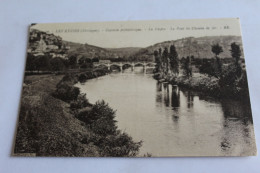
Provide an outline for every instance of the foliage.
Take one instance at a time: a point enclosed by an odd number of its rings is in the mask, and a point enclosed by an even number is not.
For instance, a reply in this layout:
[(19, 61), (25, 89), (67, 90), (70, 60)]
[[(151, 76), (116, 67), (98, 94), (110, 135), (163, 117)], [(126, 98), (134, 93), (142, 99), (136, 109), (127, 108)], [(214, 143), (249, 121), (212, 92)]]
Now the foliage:
[(224, 52), (223, 51), (222, 47), (218, 44), (215, 44), (211, 46), (213, 48), (211, 49), (212, 51), (216, 56), (217, 57), (220, 53)]
[(77, 64), (77, 57), (74, 55), (70, 55), (72, 56), (69, 56), (68, 62), (69, 60), (69, 65), (73, 66)]
[(155, 68), (155, 72), (159, 72), (159, 69), (161, 65), (161, 59), (159, 55), (159, 53), (156, 49), (154, 52), (155, 61), (156, 65)]
[(174, 45), (171, 45), (170, 48), (170, 52), (169, 56), (171, 69), (172, 69), (173, 73), (178, 74), (179, 72), (179, 65), (178, 54)]
[(77, 99), (79, 94), (80, 94), (80, 92), (79, 88), (72, 86), (65, 82), (62, 82), (58, 84), (57, 87), (56, 91), (53, 94), (53, 96), (62, 100), (66, 102), (71, 102), (69, 101), (75, 100)]
[(119, 157), (132, 157), (137, 155), (142, 144), (142, 141), (138, 142), (133, 142), (133, 140), (129, 135), (125, 133), (120, 133), (122, 132), (118, 130), (116, 134), (117, 135), (108, 135), (100, 144), (101, 147), (105, 149), (103, 150), (101, 154), (104, 156)]
[(99, 58), (96, 57), (92, 59), (92, 62), (99, 62)]
[(219, 81), (219, 85), (220, 85), (222, 93), (227, 96), (227, 95), (231, 97), (235, 97), (248, 96), (248, 89), (246, 72), (239, 66), (241, 65), (234, 64), (230, 64), (230, 65), (226, 67), (223, 71), (223, 72)]
[(203, 59), (202, 64), (199, 68), (200, 73), (205, 74), (209, 76), (216, 76), (216, 74), (213, 66), (211, 62), (207, 60), (204, 60)]
[(93, 68), (93, 64), (91, 63), (85, 63), (81, 65), (80, 68)]
[(241, 56), (241, 51), (239, 45), (237, 45), (234, 41), (231, 45), (231, 50), (230, 51), (233, 58), (235, 58), (237, 65)]
[(167, 63), (168, 62), (167, 58), (168, 60), (168, 49), (169, 48), (165, 47), (162, 55), (162, 59), (163, 63)]
[(35, 58), (34, 62), (35, 66), (35, 70), (42, 71), (49, 70), (50, 68), (50, 58), (46, 55), (42, 56), (39, 56)]
[(220, 76), (222, 72), (222, 65), (221, 61), (218, 56), (219, 54), (223, 52), (223, 48), (218, 44), (214, 44), (216, 45), (212, 45), (212, 49), (211, 49), (214, 54), (215, 54), (216, 60), (213, 65), (214, 72), (214, 76), (219, 77), (220, 77)]
[(125, 133), (123, 133), (119, 130), (117, 130), (116, 121), (114, 120), (115, 116), (115, 111), (109, 107), (107, 103), (102, 100), (95, 103), (91, 110), (86, 109), (78, 113), (77, 118), (84, 122), (93, 132), (95, 133), (91, 136), (86, 137), (83, 141), (85, 143), (89, 143), (93, 142), (96, 145), (102, 148), (101, 155), (104, 156), (108, 156), (117, 157), (121, 156), (125, 157), (130, 156), (136, 156), (138, 152), (142, 142), (133, 142), (132, 138)]
[(58, 57), (52, 58), (48, 55), (47, 54), (45, 55), (35, 56), (32, 54), (28, 53), (27, 57), (26, 68), (27, 71), (61, 71), (67, 68), (68, 67), (70, 62), (69, 61)]
[(62, 59), (58, 57), (54, 58), (53, 57), (50, 61), (50, 69), (53, 71), (61, 71), (65, 69), (65, 66)]
[(86, 97), (86, 94), (79, 94), (76, 100), (72, 100), (70, 103), (70, 108), (73, 109), (80, 109), (91, 105)]
[(99, 101), (94, 104), (91, 113), (91, 117), (89, 122), (90, 122), (92, 129), (94, 132), (102, 135), (109, 134), (114, 134), (116, 131), (117, 126), (115, 124), (116, 121), (114, 120), (115, 116), (115, 111), (109, 107), (107, 103), (106, 103), (102, 100), (103, 101)]
[(184, 75), (188, 77), (191, 77), (192, 75), (191, 60), (189, 56), (185, 59), (186, 58), (182, 59), (182, 67)]
[(32, 54), (28, 53), (27, 55), (26, 68), (27, 71), (32, 71), (36, 69), (36, 66), (35, 61), (36, 57)]

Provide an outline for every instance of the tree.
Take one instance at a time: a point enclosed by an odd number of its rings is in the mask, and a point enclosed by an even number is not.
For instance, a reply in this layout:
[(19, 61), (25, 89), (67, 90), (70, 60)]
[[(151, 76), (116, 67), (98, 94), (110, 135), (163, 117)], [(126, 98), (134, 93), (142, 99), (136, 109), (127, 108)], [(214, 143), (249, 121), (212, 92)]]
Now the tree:
[(214, 64), (215, 71), (216, 75), (217, 76), (219, 77), (221, 75), (222, 71), (222, 64), (218, 56), (219, 54), (223, 52), (223, 51), (222, 47), (218, 44), (214, 44), (216, 45), (212, 45), (212, 49), (211, 49), (213, 53), (214, 53), (216, 58), (216, 62)]
[(162, 50), (163, 49), (159, 48), (159, 53), (160, 57), (162, 53)]
[(35, 61), (36, 57), (32, 54), (27, 53), (29, 54), (27, 54), (26, 66), (26, 70), (29, 71), (35, 70)]
[(209, 76), (215, 76), (215, 72), (213, 67), (212, 62), (211, 62), (207, 59), (203, 59), (203, 60), (200, 67), (199, 68), (200, 73), (205, 74)]
[(156, 65), (155, 68), (155, 72), (159, 72), (159, 70), (161, 63), (159, 55), (159, 53), (156, 49), (154, 52), (155, 61)]
[(237, 45), (234, 41), (231, 45), (231, 50), (230, 51), (233, 58), (235, 58), (236, 63), (237, 65), (241, 56), (241, 50), (239, 46), (240, 45)]
[(34, 62), (35, 64), (35, 69), (39, 71), (42, 70), (42, 71), (47, 70), (49, 70), (50, 66), (50, 58), (46, 55), (42, 55), (44, 56), (40, 56), (36, 58)]
[(92, 62), (99, 62), (99, 58), (96, 57), (92, 59)]
[(65, 66), (62, 59), (58, 57), (51, 59), (50, 62), (50, 66), (52, 71), (62, 71), (65, 67)]
[(183, 70), (184, 75), (188, 76), (186, 77), (191, 77), (192, 75), (191, 60), (192, 59), (188, 56), (187, 58), (183, 60), (182, 68)]
[(77, 64), (77, 57), (75, 55), (71, 55), (69, 58), (69, 65), (73, 66)]
[(170, 62), (170, 66), (173, 72), (174, 74), (175, 72), (175, 75), (179, 73), (179, 65), (178, 54), (174, 45), (171, 45), (170, 48), (170, 52), (169, 56)]
[(213, 45), (211, 47), (213, 48), (211, 49), (214, 54), (215, 54), (216, 58), (218, 58), (218, 55), (223, 52), (223, 51), (222, 47), (218, 44)]
[(162, 59), (164, 70), (167, 74), (168, 70), (168, 49), (166, 46), (165, 48), (162, 55)]

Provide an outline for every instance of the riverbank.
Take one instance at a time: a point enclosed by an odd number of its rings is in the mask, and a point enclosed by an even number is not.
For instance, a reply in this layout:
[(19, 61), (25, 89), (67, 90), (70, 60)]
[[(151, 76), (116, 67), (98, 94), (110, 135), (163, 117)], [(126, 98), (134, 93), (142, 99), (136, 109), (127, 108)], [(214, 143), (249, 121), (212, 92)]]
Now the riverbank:
[(221, 75), (220, 79), (213, 76), (210, 76), (199, 73), (193, 74), (193, 76), (192, 77), (182, 76), (165, 75), (161, 73), (158, 73), (154, 74), (154, 78), (159, 81), (161, 82), (165, 82), (182, 87), (196, 91), (198, 91), (209, 96), (210, 96), (223, 99), (225, 98), (232, 99), (243, 102), (243, 101), (248, 102), (250, 102), (248, 89), (247, 78), (246, 72), (244, 71), (240, 72), (243, 73), (238, 77), (235, 70), (231, 68), (229, 68)]
[(214, 77), (209, 77), (205, 75), (201, 74), (191, 77), (182, 76), (174, 77), (170, 75), (166, 76), (158, 73), (154, 75), (154, 77), (155, 79), (162, 82), (167, 82), (173, 85), (178, 85), (178, 86), (194, 90), (195, 91), (203, 92), (209, 94), (210, 96), (219, 97), (221, 96), (219, 84), (219, 79), (218, 79)]
[(117, 129), (115, 118), (115, 112), (105, 102), (101, 101), (94, 104), (89, 103), (85, 95), (80, 93), (79, 89), (73, 85), (79, 81), (82, 82), (92, 78), (98, 77), (107, 74), (107, 71), (101, 70), (96, 70), (77, 73), (72, 73), (65, 75), (41, 75), (25, 76), (23, 87), (17, 133), (16, 144), (13, 152), (20, 155), (53, 156), (82, 156), (95, 157), (102, 156), (113, 157), (122, 156), (126, 157), (131, 156), (136, 156), (141, 145), (141, 142), (134, 142), (131, 137)]

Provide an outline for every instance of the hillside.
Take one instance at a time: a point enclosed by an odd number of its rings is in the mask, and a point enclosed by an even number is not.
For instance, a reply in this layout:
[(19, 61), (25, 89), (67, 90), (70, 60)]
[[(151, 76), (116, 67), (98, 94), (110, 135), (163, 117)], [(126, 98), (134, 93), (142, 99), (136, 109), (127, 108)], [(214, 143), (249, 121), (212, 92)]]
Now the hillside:
[(136, 53), (141, 49), (143, 48), (135, 47), (125, 47), (123, 48), (106, 48), (107, 50), (114, 54), (116, 54), (120, 56), (121, 57), (127, 57), (132, 55)]
[[(175, 40), (162, 42), (153, 45), (142, 49), (137, 53), (136, 52), (135, 56), (140, 57), (147, 55), (152, 55), (155, 50), (159, 50), (159, 48), (164, 49), (165, 47), (169, 48), (172, 44), (174, 44), (178, 53), (179, 57), (180, 58), (189, 56), (193, 56), (196, 58), (210, 58), (214, 57), (214, 55), (211, 50), (211, 45), (218, 43), (223, 48), (223, 52), (221, 53), (219, 57), (222, 58), (229, 58), (231, 57), (230, 50), (230, 46), (232, 42), (236, 42), (240, 47), (243, 53), (242, 42), (241, 37), (239, 36), (207, 36), (205, 37), (201, 37), (197, 38), (191, 37)], [(243, 59), (243, 55), (242, 53), (242, 57)]]
[(68, 52), (69, 55), (82, 55), (88, 58), (91, 58), (98, 57), (101, 59), (115, 58), (122, 57), (128, 57), (139, 51), (141, 48), (134, 47), (116, 48), (104, 48), (92, 45), (86, 43), (86, 44), (75, 43), (67, 41), (64, 41), (65, 45), (66, 45), (70, 48)]
[(61, 37), (50, 34), (41, 31), (35, 30), (31, 30), (30, 34), (28, 52), (32, 53), (35, 55), (39, 55), (48, 53), (53, 57), (57, 57), (66, 58), (72, 55), (81, 56), (88, 58), (110, 59), (114, 59), (121, 58), (131, 60), (152, 60), (154, 51), (160, 48), (163, 50), (166, 46), (168, 48), (173, 44), (174, 44), (178, 53), (179, 58), (190, 56), (194, 56), (196, 58), (210, 58), (215, 57), (211, 50), (211, 45), (218, 43), (223, 48), (223, 52), (218, 56), (221, 58), (231, 58), (230, 50), (230, 46), (232, 42), (236, 42), (240, 47), (242, 51), (242, 59), (243, 55), (242, 41), (240, 36), (209, 36), (196, 38), (192, 37), (182, 38), (182, 39), (166, 41), (149, 46), (145, 48), (132, 47), (116, 48), (104, 48), (88, 44), (75, 43), (68, 41), (64, 41)]

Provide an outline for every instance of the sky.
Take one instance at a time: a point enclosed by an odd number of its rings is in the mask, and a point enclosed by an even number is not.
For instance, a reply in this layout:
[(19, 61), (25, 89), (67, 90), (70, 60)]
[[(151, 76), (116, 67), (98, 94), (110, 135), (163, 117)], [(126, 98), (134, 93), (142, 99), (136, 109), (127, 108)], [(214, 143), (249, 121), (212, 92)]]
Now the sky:
[(32, 28), (51, 33), (55, 35), (61, 36), (63, 40), (79, 43), (88, 44), (106, 48), (136, 47), (146, 47), (160, 42), (179, 39), (187, 37), (219, 36), (230, 35), (237, 36), (241, 35), (239, 18), (231, 18), (229, 19), (204, 19), (182, 20), (172, 20), (150, 21), (135, 21), (113, 22), (99, 22), (77, 23), (46, 23), (33, 25)]

